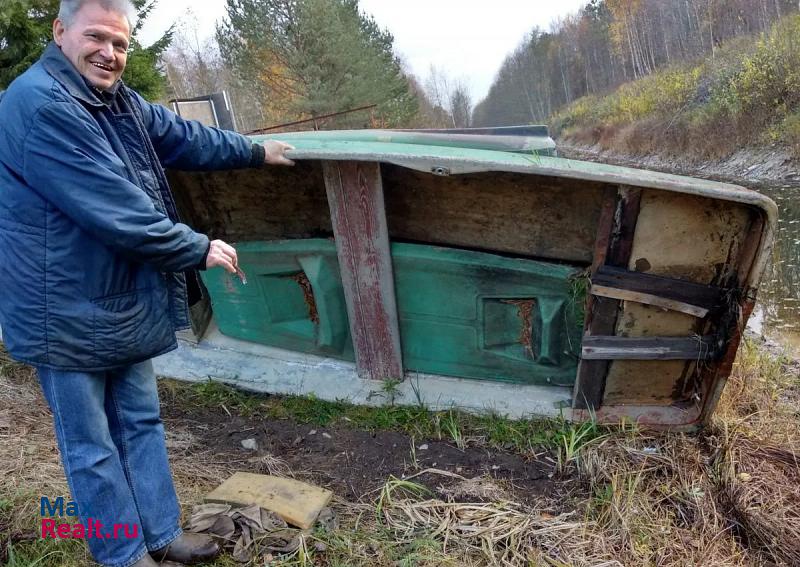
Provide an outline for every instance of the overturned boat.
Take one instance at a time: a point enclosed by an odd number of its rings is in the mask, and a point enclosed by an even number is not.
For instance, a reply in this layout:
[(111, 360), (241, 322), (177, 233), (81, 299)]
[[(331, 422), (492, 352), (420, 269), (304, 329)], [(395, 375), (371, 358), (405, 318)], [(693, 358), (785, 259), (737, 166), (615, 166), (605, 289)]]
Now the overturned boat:
[(207, 299), (193, 307), (193, 333), (182, 336), (179, 349), (156, 360), (159, 374), (190, 380), (217, 379), (253, 390), (378, 404), (390, 383), (394, 403), (422, 403), (433, 409), (456, 407), (519, 416), (541, 415), (614, 422), (624, 419), (655, 427), (690, 429), (701, 425), (713, 411), (730, 371), (771, 248), (777, 208), (769, 198), (738, 186), (653, 172), (559, 158), (544, 127), (523, 127), (448, 131), (338, 131), (280, 134), (273, 137), (294, 144), (295, 167), (216, 172), (169, 172), (183, 220), (200, 231), (235, 244), (246, 280), (215, 269), (203, 274)]

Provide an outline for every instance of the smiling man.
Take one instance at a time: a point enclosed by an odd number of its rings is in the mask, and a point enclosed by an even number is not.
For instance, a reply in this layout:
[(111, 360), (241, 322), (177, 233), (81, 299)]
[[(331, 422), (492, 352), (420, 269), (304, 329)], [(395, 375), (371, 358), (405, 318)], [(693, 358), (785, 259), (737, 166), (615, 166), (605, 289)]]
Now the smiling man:
[(121, 82), (126, 63), (134, 10), (128, 0), (62, 0), (53, 29), (54, 39), (38, 62), (13, 82), (0, 101), (0, 324), (6, 348), (18, 360), (36, 366), (43, 392), (53, 412), (56, 435), (69, 487), (84, 524), (132, 527), (127, 533), (106, 532), (87, 540), (95, 560), (110, 567), (147, 567), (164, 560), (194, 563), (210, 560), (219, 550), (206, 536), (182, 533), (179, 527), (180, 510), (170, 474), (151, 358), (177, 347), (175, 331), (188, 327), (188, 302), (200, 294), (195, 270), (218, 267), (237, 273), (237, 251), (221, 240), (210, 240), (179, 221), (163, 167), (204, 170), (293, 164), (284, 154), (292, 147), (276, 141), (254, 146), (246, 137), (185, 121), (162, 107), (148, 103)]

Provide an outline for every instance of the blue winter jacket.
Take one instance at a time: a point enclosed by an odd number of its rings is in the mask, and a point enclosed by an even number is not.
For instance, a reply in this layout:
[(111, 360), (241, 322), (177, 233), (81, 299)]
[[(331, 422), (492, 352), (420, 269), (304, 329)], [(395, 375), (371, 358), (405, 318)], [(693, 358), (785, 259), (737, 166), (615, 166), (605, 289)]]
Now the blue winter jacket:
[(209, 247), (209, 239), (179, 222), (162, 166), (194, 171), (248, 167), (257, 152), (246, 137), (184, 120), (160, 106), (147, 103), (138, 94), (119, 83), (114, 96), (91, 89), (57, 46), (51, 43), (39, 61), (12, 83), (0, 101), (0, 323), (6, 348), (16, 360), (61, 370), (98, 371), (135, 363), (171, 350), (176, 346), (175, 331), (189, 326), (185, 271), (199, 267)]

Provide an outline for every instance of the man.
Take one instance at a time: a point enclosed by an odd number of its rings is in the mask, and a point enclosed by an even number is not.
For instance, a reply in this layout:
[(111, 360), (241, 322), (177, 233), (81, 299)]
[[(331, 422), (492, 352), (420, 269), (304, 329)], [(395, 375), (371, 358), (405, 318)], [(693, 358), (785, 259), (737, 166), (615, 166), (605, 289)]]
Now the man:
[[(162, 167), (209, 169), (257, 167), (265, 163), (293, 165), (284, 153), (292, 147), (276, 141), (254, 146), (243, 136), (182, 120), (162, 107), (149, 104), (119, 81), (125, 68), (133, 15), (129, 0), (62, 0), (53, 39), (40, 60), (10, 86), (0, 102), (0, 317), (6, 348), (16, 359), (36, 366), (43, 391), (53, 413), (57, 440), (73, 500), (78, 504), (83, 524), (91, 517), (101, 536), (86, 540), (96, 561), (112, 567), (156, 566), (154, 559), (194, 563), (209, 560), (219, 552), (215, 543), (204, 536), (180, 532), (179, 509), (168, 464), (151, 358), (176, 348), (175, 330), (188, 327), (187, 297), (197, 285), (195, 270), (219, 266), (233, 273), (237, 271), (237, 251), (220, 240), (212, 241), (179, 222)], [(136, 537), (111, 532), (115, 524), (127, 525)]]

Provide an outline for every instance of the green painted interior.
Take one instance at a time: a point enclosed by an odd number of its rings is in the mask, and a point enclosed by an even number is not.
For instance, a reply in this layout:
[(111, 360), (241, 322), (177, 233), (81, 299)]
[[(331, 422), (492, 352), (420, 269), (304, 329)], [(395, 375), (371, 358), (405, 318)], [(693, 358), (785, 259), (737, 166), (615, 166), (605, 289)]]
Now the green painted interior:
[[(574, 267), (462, 250), (394, 242), (392, 253), (404, 367), (408, 370), (459, 377), (524, 383), (572, 385), (576, 372), (581, 329), (575, 322)], [(237, 278), (218, 269), (202, 273), (203, 279), (209, 290), (217, 323), (223, 334), (259, 343), (353, 361), (354, 356), (334, 241), (322, 239), (237, 243), (240, 264), (249, 279), (246, 286)], [(303, 273), (313, 289), (313, 301), (297, 281)], [(315, 311), (317, 322), (311, 320)]]

